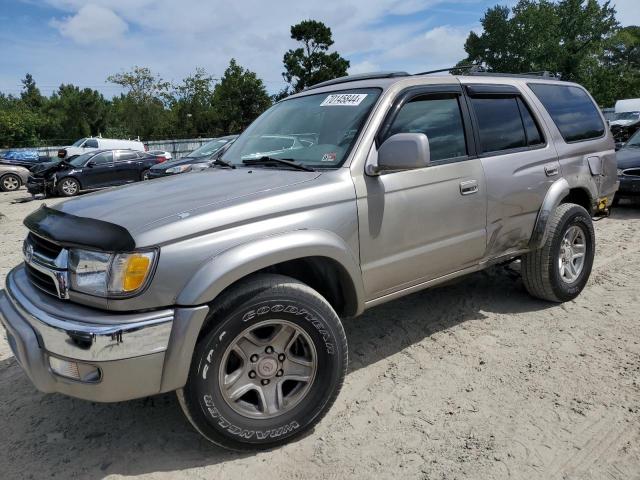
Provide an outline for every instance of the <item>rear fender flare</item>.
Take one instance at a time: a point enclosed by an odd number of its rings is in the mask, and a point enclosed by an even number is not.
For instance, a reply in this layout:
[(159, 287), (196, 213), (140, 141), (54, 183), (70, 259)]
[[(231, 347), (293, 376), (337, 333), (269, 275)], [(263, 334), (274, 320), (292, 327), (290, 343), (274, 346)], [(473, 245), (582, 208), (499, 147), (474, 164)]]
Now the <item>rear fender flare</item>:
[(550, 217), (563, 200), (570, 192), (570, 187), (566, 179), (560, 178), (553, 183), (547, 192), (535, 222), (533, 232), (530, 241), (529, 246), (532, 251), (540, 248), (545, 244), (548, 233), (548, 225)]

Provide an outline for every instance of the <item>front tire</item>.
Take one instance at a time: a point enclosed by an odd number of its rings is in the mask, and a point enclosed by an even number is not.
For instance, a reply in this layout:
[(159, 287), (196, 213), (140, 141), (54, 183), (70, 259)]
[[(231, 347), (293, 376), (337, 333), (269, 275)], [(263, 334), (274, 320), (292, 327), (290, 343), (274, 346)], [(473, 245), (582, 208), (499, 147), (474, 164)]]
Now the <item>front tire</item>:
[(317, 292), (301, 282), (286, 276), (259, 274), (231, 288), (212, 307), (208, 321), (195, 348), (187, 385), (177, 393), (182, 409), (193, 426), (209, 441), (231, 450), (254, 450), (271, 448), (287, 442), (309, 430), (327, 413), (341, 389), (347, 366), (347, 344), (342, 324), (330, 304)]
[(559, 206), (549, 220), (548, 233), (545, 243), (542, 248), (522, 256), (522, 267), (521, 272), (524, 285), (528, 292), (534, 297), (553, 302), (565, 302), (576, 298), (584, 288), (589, 278), (593, 263), (595, 251), (595, 235), (592, 220), (587, 211), (579, 205), (567, 203)]
[(6, 174), (0, 178), (0, 190), (4, 192), (11, 192), (19, 189), (22, 184), (21, 179), (19, 176), (12, 174)]
[(57, 189), (60, 196), (67, 197), (71, 197), (77, 195), (80, 191), (81, 187), (79, 182), (75, 179), (71, 177), (67, 177), (60, 180)]

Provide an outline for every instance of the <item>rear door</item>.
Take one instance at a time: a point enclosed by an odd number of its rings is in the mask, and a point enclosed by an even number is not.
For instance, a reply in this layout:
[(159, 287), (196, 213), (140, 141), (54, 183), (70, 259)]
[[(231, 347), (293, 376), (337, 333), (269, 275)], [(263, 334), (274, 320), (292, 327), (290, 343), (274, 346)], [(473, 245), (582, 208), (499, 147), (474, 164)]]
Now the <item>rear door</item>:
[(467, 84), (465, 89), (475, 126), (477, 147), (487, 179), (487, 216), (488, 256), (493, 258), (527, 248), (540, 207), (551, 184), (561, 177), (556, 149), (543, 128), (539, 116), (519, 89), (512, 85), (488, 84)]
[(113, 181), (113, 185), (117, 185), (135, 182), (140, 180), (140, 160), (136, 151), (125, 150), (120, 150), (115, 152), (115, 157)]

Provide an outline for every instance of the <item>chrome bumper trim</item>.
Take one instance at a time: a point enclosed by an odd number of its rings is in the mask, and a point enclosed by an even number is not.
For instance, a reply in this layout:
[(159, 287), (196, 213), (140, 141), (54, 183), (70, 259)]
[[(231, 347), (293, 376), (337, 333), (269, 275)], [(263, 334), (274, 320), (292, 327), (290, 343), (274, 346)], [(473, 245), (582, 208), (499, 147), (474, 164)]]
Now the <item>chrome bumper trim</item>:
[(6, 295), (11, 306), (34, 330), (42, 348), (52, 354), (72, 359), (97, 362), (123, 359), (163, 352), (167, 349), (174, 318), (174, 309), (136, 314), (116, 314), (108, 312), (102, 312), (91, 309), (92, 316), (101, 315), (100, 323), (87, 323), (65, 318), (65, 309), (59, 309), (59, 315), (47, 312), (37, 306), (20, 289), (15, 278), (21, 266), (11, 272), (6, 279)]

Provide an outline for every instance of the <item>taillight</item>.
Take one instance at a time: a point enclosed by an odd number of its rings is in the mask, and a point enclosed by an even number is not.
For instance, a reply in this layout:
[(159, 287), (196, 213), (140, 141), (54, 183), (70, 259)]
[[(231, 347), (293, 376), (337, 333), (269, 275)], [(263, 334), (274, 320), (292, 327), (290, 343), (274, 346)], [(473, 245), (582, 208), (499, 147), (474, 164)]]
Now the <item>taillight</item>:
[(167, 158), (163, 156), (157, 156), (156, 159), (156, 163), (162, 163), (168, 160), (167, 159)]
[(58, 157), (60, 158), (64, 158), (66, 155), (66, 150), (62, 149), (58, 150)]

